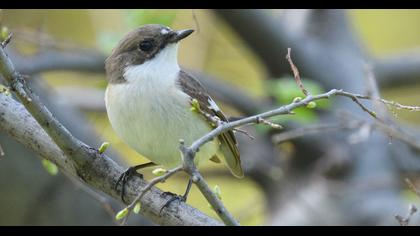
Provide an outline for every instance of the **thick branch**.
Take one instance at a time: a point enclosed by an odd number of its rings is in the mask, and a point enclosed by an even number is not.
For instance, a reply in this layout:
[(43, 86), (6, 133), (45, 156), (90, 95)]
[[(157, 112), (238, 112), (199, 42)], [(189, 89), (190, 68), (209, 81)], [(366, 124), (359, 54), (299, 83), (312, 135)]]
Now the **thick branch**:
[[(61, 171), (72, 176), (77, 176), (81, 174), (86, 175), (85, 182), (90, 186), (98, 189), (120, 201), (120, 194), (114, 190), (115, 183), (124, 169), (105, 155), (99, 156), (92, 152), (91, 156), (92, 162), (92, 166), (87, 166), (83, 169), (78, 169), (73, 165), (71, 161), (59, 148), (26, 110), (22, 105), (3, 93), (0, 93), (0, 130), (6, 133), (21, 143), (41, 156), (51, 161), (57, 165)], [(199, 211), (186, 204), (182, 203), (176, 207), (170, 207), (164, 211), (159, 216), (159, 211), (169, 198), (161, 196), (162, 192), (156, 188), (151, 189), (153, 190), (147, 192), (141, 201), (142, 205), (142, 213), (147, 217), (159, 224), (166, 225), (221, 225), (221, 223), (205, 215)], [(146, 186), (147, 182), (134, 176), (126, 184), (126, 199), (132, 202), (142, 187)]]

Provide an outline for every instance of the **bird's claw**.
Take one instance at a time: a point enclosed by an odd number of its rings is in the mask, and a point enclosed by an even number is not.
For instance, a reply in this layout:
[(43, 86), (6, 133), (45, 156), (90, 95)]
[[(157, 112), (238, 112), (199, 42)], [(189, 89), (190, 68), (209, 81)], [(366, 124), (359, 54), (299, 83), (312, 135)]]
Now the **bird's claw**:
[(186, 202), (186, 197), (184, 196), (179, 195), (169, 192), (163, 192), (162, 195), (171, 195), (171, 197), (161, 208), (159, 212), (160, 215), (162, 211), (162, 210), (170, 205), (173, 201), (178, 200), (181, 202)]
[(115, 190), (117, 190), (118, 186), (120, 183), (120, 181), (122, 186), (121, 189), (121, 198), (124, 203), (125, 203), (124, 197), (125, 193), (125, 185), (130, 177), (134, 176), (138, 176), (139, 178), (143, 178), (143, 176), (142, 174), (137, 172), (135, 167), (129, 167), (120, 175), (114, 187)]

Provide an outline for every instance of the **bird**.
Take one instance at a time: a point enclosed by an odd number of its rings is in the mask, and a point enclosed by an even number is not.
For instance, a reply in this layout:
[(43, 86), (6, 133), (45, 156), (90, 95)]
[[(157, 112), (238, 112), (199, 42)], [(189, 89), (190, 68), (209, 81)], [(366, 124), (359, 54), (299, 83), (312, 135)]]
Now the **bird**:
[[(120, 138), (134, 150), (151, 161), (147, 163), (128, 168), (120, 177), (116, 185), (123, 179), (123, 184), (132, 173), (138, 174), (136, 170), (154, 165), (159, 165), (169, 169), (182, 165), (182, 157), (180, 153), (180, 139), (184, 141), (185, 145), (189, 145), (215, 128), (214, 120), (228, 123), (228, 119), (200, 82), (180, 67), (178, 63), (178, 43), (195, 31), (191, 29), (179, 30), (173, 30), (167, 26), (156, 24), (147, 24), (128, 32), (117, 44), (105, 61), (106, 76), (108, 80), (105, 96), (105, 101), (108, 118), (113, 129)], [(237, 140), (233, 131), (230, 130), (221, 134), (216, 138), (200, 147), (195, 156), (194, 162), (197, 167), (203, 162), (209, 160), (218, 163), (223, 162), (234, 176), (240, 178), (244, 177)], [(185, 202), (192, 183), (190, 177), (186, 192), (179, 198)], [(122, 186), (122, 198), (124, 202), (124, 186)], [(199, 107), (199, 112), (193, 109)]]

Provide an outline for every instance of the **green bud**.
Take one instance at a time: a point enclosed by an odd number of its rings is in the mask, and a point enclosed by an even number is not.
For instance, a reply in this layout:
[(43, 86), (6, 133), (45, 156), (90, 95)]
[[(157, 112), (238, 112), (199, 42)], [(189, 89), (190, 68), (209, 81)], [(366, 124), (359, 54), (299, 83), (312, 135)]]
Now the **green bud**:
[(139, 202), (138, 201), (133, 209), (133, 211), (135, 214), (139, 214), (141, 207), (141, 203)]
[(58, 169), (56, 165), (48, 160), (47, 159), (43, 159), (42, 162), (43, 167), (45, 168), (48, 173), (54, 176), (55, 175), (58, 173)]
[(10, 95), (10, 93), (9, 89), (5, 86), (1, 84), (0, 85), (0, 93), (4, 93), (7, 97), (8, 96)]
[(293, 103), (296, 103), (301, 101), (303, 99), (300, 97), (296, 97), (293, 99)]
[(0, 38), (1, 36), (1, 41), (3, 41), (8, 37), (9, 33), (9, 29), (5, 26), (4, 25), (1, 29)]
[(157, 168), (153, 170), (152, 173), (156, 176), (160, 176), (164, 175), (167, 171), (166, 169), (161, 168)]
[(316, 103), (313, 101), (312, 101), (308, 103), (306, 107), (310, 109), (312, 109), (316, 107)]
[(201, 111), (200, 106), (200, 105), (197, 99), (193, 99), (191, 102), (191, 109), (189, 110), (196, 112), (197, 112)]
[(128, 208), (124, 208), (124, 209), (118, 212), (115, 217), (116, 220), (120, 220), (124, 218), (129, 212)]
[(104, 153), (109, 146), (111, 144), (108, 142), (104, 142), (104, 144), (103, 142), (98, 150), (100, 154)]
[(377, 116), (376, 112), (372, 111), (371, 114), (373, 117), (377, 118)]
[(213, 191), (217, 197), (221, 200), (222, 199), (221, 196), (222, 193), (220, 187), (217, 185), (215, 185)]
[(284, 127), (283, 126), (279, 124), (271, 123), (271, 125), (270, 126), (275, 129), (283, 129)]

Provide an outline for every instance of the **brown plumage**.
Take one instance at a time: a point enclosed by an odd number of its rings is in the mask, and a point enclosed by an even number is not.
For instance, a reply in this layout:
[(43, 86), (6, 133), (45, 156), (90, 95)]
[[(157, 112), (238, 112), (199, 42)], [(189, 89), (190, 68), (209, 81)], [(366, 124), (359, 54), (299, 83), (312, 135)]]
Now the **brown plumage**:
[[(228, 121), (226, 117), (219, 108), (213, 107), (210, 101), (214, 104), (214, 102), (203, 86), (197, 80), (187, 73), (181, 70), (178, 79), (179, 85), (183, 92), (189, 95), (191, 99), (196, 99), (199, 103), (200, 109), (207, 114), (217, 117), (222, 121), (226, 122)], [(230, 130), (218, 136), (220, 143), (220, 148), (224, 156), (223, 157), (227, 166), (234, 176), (241, 178), (245, 175), (244, 174), (241, 165), (240, 154), (238, 149), (238, 145), (235, 137), (233, 131)], [(219, 157), (214, 156), (211, 160), (215, 162), (220, 162)], [(202, 118), (208, 123), (208, 118), (203, 115), (202, 114)]]

